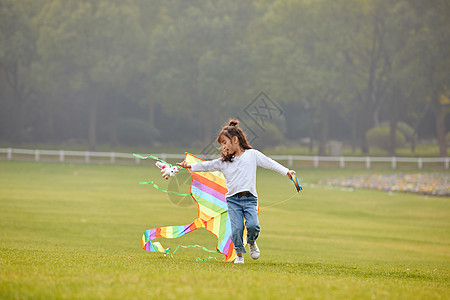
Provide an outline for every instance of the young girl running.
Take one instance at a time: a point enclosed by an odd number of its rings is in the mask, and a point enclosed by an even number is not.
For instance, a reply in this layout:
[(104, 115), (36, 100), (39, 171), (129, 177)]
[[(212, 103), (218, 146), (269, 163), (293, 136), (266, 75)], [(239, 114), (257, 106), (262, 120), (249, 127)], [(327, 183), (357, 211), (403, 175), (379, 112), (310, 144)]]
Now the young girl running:
[(192, 172), (209, 171), (221, 171), (225, 178), (228, 191), (226, 195), (228, 210), (231, 226), (231, 237), (237, 256), (234, 263), (244, 263), (243, 253), (246, 253), (243, 242), (244, 225), (247, 229), (247, 241), (249, 245), (250, 256), (254, 259), (258, 259), (260, 255), (259, 249), (256, 243), (260, 230), (257, 207), (256, 178), (256, 169), (259, 166), (276, 171), (291, 178), (295, 171), (288, 169), (250, 146), (243, 131), (238, 126), (238, 120), (230, 120), (228, 126), (223, 127), (218, 136), (217, 140), (221, 147), (222, 151), (221, 158), (190, 165), (185, 161), (177, 164), (184, 168), (190, 168)]

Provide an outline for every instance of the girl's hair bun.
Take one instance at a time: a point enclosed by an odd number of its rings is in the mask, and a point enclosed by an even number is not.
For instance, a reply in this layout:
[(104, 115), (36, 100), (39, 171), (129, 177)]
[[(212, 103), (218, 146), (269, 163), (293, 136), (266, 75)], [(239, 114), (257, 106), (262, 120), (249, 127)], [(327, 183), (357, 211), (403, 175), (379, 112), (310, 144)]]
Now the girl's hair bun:
[(229, 121), (229, 126), (237, 126), (239, 122), (240, 121), (236, 120), (233, 119)]

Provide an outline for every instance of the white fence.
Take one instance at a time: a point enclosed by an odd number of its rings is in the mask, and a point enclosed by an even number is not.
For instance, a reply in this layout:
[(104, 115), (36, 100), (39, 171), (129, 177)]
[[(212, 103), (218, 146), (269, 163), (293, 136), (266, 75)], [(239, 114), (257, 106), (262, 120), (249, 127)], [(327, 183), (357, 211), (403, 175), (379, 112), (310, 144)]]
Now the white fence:
[[(286, 161), (288, 167), (292, 167), (298, 164), (295, 162), (302, 162), (317, 168), (321, 166), (338, 166), (341, 168), (359, 166), (365, 166), (368, 170), (375, 164), (386, 164), (393, 169), (397, 169), (399, 164), (406, 164), (418, 169), (423, 169), (424, 167), (441, 168), (449, 169), (449, 157), (424, 158), (404, 157), (354, 157), (332, 156), (308, 156), (286, 155), (271, 155), (270, 157), (279, 161)], [(141, 159), (135, 157), (129, 153), (103, 152), (79, 151), (55, 150), (38, 150), (26, 149), (0, 148), (0, 159), (15, 160), (52, 161), (67, 162), (83, 162), (87, 163), (94, 162), (107, 162), (112, 164), (120, 162), (127, 163), (134, 163), (139, 164)], [(183, 160), (184, 154), (167, 154), (163, 153), (154, 155), (164, 160), (171, 159)], [(202, 156), (202, 158), (208, 159), (212, 156)]]

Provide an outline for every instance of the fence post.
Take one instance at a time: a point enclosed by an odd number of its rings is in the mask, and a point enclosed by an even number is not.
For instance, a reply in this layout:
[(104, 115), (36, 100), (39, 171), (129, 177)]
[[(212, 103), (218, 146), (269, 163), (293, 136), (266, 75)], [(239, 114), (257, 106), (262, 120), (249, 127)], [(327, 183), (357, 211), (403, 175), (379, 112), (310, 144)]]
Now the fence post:
[(64, 161), (64, 150), (60, 150), (59, 153), (59, 160), (62, 164)]
[(36, 162), (39, 161), (40, 157), (40, 153), (39, 150), (35, 149), (35, 160)]
[(418, 169), (422, 169), (423, 163), (423, 161), (421, 157), (419, 157), (418, 160)]
[(12, 148), (8, 148), (7, 151), (7, 160), (12, 160)]
[(448, 169), (449, 169), (449, 157), (446, 157), (445, 160), (445, 168)]
[(392, 157), (392, 161), (391, 166), (392, 164), (392, 169), (396, 169), (396, 157)]
[(293, 156), (292, 155), (288, 155), (288, 162), (287, 160), (288, 164), (288, 167), (291, 168), (292, 168), (293, 164)]
[(110, 160), (111, 164), (114, 164), (115, 162), (115, 154), (116, 153), (112, 152), (110, 154)]
[(317, 168), (318, 168), (319, 164), (319, 158), (320, 157), (316, 156), (314, 158), (314, 167)]
[(344, 156), (343, 158), (341, 155), (340, 160), (340, 168), (345, 168)]
[(369, 169), (370, 169), (370, 165), (371, 165), (370, 161), (370, 157), (366, 157), (366, 168)]
[(90, 156), (88, 155), (90, 155), (89, 151), (86, 151), (85, 154), (85, 162), (88, 163), (90, 162)]

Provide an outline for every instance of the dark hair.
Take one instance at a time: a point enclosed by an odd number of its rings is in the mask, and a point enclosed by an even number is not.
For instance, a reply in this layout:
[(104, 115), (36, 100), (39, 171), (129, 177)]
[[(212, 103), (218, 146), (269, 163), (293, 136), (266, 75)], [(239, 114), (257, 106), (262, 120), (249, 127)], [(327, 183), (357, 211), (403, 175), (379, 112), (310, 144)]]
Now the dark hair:
[[(244, 132), (243, 132), (241, 128), (238, 127), (239, 121), (235, 119), (230, 119), (228, 125), (224, 126), (220, 132), (217, 138), (217, 142), (221, 145), (225, 136), (231, 140), (231, 139), (236, 136), (238, 138), (240, 147), (244, 149), (253, 149), (247, 140), (247, 139)], [(228, 153), (228, 154), (222, 150), (222, 155), (221, 153), (222, 161), (226, 162), (224, 161), (232, 162), (235, 155), (235, 153)]]

